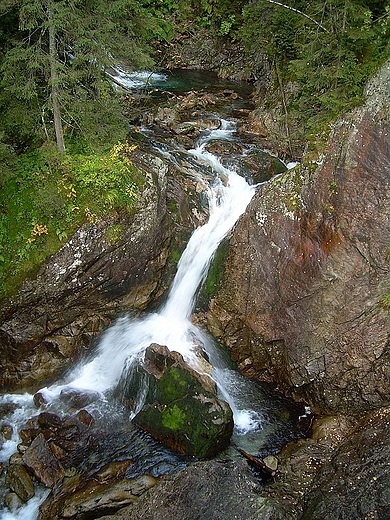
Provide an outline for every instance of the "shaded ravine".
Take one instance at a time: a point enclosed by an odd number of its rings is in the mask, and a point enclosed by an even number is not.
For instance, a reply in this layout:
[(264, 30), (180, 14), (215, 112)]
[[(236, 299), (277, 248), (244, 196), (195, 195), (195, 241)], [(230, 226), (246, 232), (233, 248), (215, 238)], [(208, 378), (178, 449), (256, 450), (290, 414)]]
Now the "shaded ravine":
[[(207, 151), (205, 144), (212, 139), (231, 138), (235, 130), (234, 125), (222, 123), (221, 128), (203, 135), (197, 148), (186, 152), (190, 158), (205, 166), (208, 175), (199, 179), (204, 185), (209, 208), (209, 221), (195, 230), (179, 263), (178, 270), (167, 299), (159, 311), (138, 319), (122, 317), (104, 333), (92, 359), (85, 364), (77, 366), (64, 380), (41, 390), (47, 404), (57, 410), (59, 406), (58, 397), (64, 389), (73, 388), (100, 392), (103, 414), (112, 391), (116, 386), (125, 368), (140, 361), (146, 348), (152, 343), (159, 343), (181, 353), (188, 363), (201, 370), (195, 351), (200, 347), (206, 351), (214, 368), (212, 376), (217, 382), (222, 397), (228, 401), (234, 413), (235, 435), (245, 444), (245, 437), (259, 445), (264, 434), (263, 430), (267, 421), (263, 414), (264, 396), (256, 385), (245, 379), (232, 369), (211, 338), (192, 323), (191, 316), (199, 287), (204, 280), (216, 249), (244, 212), (256, 189), (234, 171), (224, 167), (218, 159)], [(4, 445), (1, 460), (7, 460), (17, 442), (17, 430), (34, 411), (32, 396), (3, 396), (1, 403), (14, 402), (22, 404), (11, 418), (16, 420), (13, 439)], [(26, 511), (20, 510), (15, 517), (4, 511), (2, 518), (33, 518), (36, 514), (37, 498)]]

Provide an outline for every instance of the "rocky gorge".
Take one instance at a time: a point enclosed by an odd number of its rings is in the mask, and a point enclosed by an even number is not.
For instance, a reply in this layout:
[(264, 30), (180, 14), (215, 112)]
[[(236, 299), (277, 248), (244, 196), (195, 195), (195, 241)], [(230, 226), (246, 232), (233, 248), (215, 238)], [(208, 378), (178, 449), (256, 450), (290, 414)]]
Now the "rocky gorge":
[[(263, 486), (242, 459), (193, 462), (179, 472), (159, 478), (123, 478), (132, 462), (123, 460), (120, 467), (107, 459), (107, 466), (92, 464), (88, 467), (88, 483), (80, 481), (77, 456), (67, 443), (73, 438), (96, 450), (106, 436), (90, 430), (94, 419), (86, 412), (60, 419), (42, 412), (27, 426), (19, 452), (7, 472), (9, 482), (29, 481), (22, 468), (31, 466), (31, 453), (41, 449), (52, 462), (54, 481), (35, 471), (33, 477), (55, 489), (41, 510), (41, 518), (298, 518), (387, 518), (390, 513), (389, 388), (389, 255), (389, 97), (390, 66), (386, 64), (367, 87), (365, 104), (334, 123), (325, 149), (319, 154), (304, 154), (299, 165), (278, 176), (280, 164), (268, 155), (271, 180), (258, 188), (246, 211), (223, 246), (223, 260), (213, 292), (195, 318), (228, 348), (243, 374), (311, 407), (316, 417), (306, 438), (285, 446), (279, 454), (276, 474)], [(206, 218), (201, 196), (202, 188), (190, 175), (184, 177), (156, 155), (139, 147), (131, 158), (146, 174), (147, 181), (137, 214), (125, 217), (119, 214), (83, 227), (2, 310), (0, 332), (2, 355), (1, 387), (3, 391), (35, 390), (50, 382), (91, 347), (94, 339), (116, 314), (125, 309), (136, 313), (158, 302), (172, 278), (175, 257), (194, 228)], [(148, 121), (170, 137), (190, 144), (198, 134), (203, 112), (220, 100), (204, 93), (180, 98), (174, 107), (154, 112)], [(263, 180), (253, 156), (245, 162), (256, 182)], [(87, 497), (94, 495), (102, 507), (83, 510)], [(259, 143), (270, 143), (263, 120), (261, 134), (254, 134)], [(226, 90), (220, 96), (229, 102), (236, 94)], [(242, 125), (243, 136), (257, 129)], [(22, 486), (29, 497), (30, 483)], [(5, 439), (8, 431), (3, 424), (2, 434)]]

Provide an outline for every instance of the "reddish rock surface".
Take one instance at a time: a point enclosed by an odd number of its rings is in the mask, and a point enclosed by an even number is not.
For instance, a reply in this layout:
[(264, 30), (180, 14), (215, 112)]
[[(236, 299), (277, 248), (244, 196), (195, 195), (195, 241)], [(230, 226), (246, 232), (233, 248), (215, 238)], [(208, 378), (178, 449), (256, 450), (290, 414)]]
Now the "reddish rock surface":
[(390, 290), (389, 278), (390, 224), (390, 144), (388, 98), (390, 68), (386, 65), (379, 75), (368, 87), (366, 104), (336, 124), (329, 139), (326, 154), (315, 162), (306, 157), (301, 165), (274, 179), (259, 190), (234, 232), (221, 289), (211, 304), (208, 319), (209, 328), (226, 343), (246, 374), (272, 383), (296, 398), (308, 401), (318, 413), (342, 412), (359, 414), (389, 404), (390, 387), (389, 312), (380, 301)]

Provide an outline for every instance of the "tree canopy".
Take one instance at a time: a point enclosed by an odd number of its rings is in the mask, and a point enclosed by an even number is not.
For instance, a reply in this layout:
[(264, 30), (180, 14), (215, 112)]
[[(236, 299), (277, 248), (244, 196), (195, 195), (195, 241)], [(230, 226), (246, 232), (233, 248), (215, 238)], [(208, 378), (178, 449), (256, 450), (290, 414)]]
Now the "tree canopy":
[(51, 138), (55, 130), (58, 149), (62, 153), (64, 148), (63, 131), (69, 134), (80, 133), (93, 147), (105, 142), (108, 146), (124, 135), (126, 124), (121, 113), (118, 96), (110, 84), (105, 72), (123, 59), (133, 68), (144, 68), (152, 65), (150, 43), (153, 38), (164, 36), (164, 27), (160, 20), (150, 14), (139, 2), (131, 0), (35, 0), (7, 0), (0, 8), (1, 34), (3, 53), (1, 60), (0, 105), (3, 114), (1, 130), (11, 144), (22, 146), (32, 139)]

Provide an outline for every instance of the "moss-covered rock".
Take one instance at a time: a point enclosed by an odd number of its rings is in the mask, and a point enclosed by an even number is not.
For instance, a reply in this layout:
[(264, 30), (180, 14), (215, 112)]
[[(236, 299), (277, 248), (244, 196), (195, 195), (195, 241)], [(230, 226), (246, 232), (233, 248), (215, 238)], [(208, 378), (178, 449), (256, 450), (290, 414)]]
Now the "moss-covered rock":
[[(148, 432), (155, 438), (166, 445), (171, 449), (179, 453), (200, 458), (211, 457), (228, 446), (233, 428), (233, 415), (228, 403), (218, 398), (215, 383), (206, 375), (198, 373), (185, 363), (181, 355), (176, 352), (169, 352), (167, 348), (152, 344), (147, 350), (144, 364), (138, 367), (135, 373), (139, 381), (148, 381), (149, 386), (143, 393), (145, 400), (144, 404), (134, 420), (137, 425)], [(132, 382), (126, 385), (127, 392), (126, 400), (136, 406), (135, 400), (140, 393), (139, 389)], [(143, 377), (142, 371), (147, 377)]]

